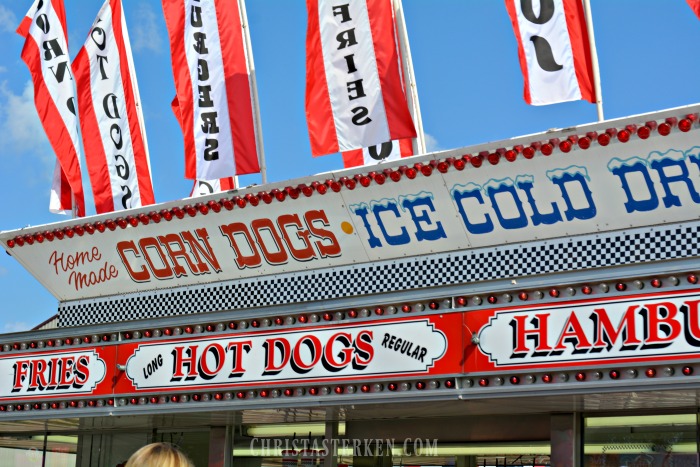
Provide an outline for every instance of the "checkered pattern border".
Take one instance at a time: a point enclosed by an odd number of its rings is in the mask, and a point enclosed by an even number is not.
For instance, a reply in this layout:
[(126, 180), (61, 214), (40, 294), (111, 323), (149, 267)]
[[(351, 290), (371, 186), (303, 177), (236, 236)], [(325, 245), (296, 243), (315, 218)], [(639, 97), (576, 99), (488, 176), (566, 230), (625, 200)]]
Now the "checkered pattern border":
[(227, 310), (309, 302), (474, 282), (479, 281), (537, 275), (700, 256), (700, 223), (686, 223), (568, 238), (468, 250), (387, 261), (229, 281), (150, 292), (62, 303), (59, 307), (59, 327), (76, 326)]

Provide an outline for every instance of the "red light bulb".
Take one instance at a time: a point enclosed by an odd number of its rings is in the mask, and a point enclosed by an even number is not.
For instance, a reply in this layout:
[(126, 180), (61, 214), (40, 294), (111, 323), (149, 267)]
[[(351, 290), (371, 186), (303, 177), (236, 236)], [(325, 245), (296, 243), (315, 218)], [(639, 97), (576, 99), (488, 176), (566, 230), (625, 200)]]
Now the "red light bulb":
[(678, 128), (683, 132), (689, 132), (692, 127), (692, 121), (689, 119), (685, 118), (680, 120), (678, 124)]
[(534, 157), (536, 150), (532, 146), (528, 146), (528, 147), (523, 148), (522, 152), (523, 156), (527, 159), (531, 159)]
[(548, 142), (548, 143), (543, 144), (540, 149), (543, 155), (548, 156), (550, 156), (553, 152), (554, 148), (552, 144)]
[(466, 165), (466, 161), (462, 158), (458, 159), (457, 159), (453, 162), (453, 166), (454, 166), (456, 170), (461, 171), (465, 169)]
[(586, 136), (579, 138), (578, 143), (579, 149), (580, 147), (583, 151), (589, 148), (591, 144), (591, 138), (587, 136)]
[(500, 155), (496, 153), (490, 153), (488, 156), (488, 160), (491, 165), (496, 165), (499, 163), (500, 159)]

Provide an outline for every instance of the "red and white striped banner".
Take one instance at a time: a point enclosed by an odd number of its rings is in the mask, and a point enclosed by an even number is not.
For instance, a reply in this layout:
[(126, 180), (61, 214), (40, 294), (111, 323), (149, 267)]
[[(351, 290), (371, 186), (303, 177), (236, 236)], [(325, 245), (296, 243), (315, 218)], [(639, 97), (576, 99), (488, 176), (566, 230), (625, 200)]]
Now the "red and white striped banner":
[(122, 7), (121, 0), (106, 0), (99, 12), (86, 41), (73, 62), (73, 69), (77, 83), (81, 125), (87, 164), (95, 201), (95, 206), (97, 214), (147, 205), (155, 203), (151, 178), (149, 157), (128, 33)]
[(307, 54), (306, 110), (312, 154), (317, 156), (369, 147), (387, 142), (416, 136), (403, 88), (392, 3), (391, 0), (359, 0), (342, 4), (328, 0), (307, 0), (308, 19), (306, 44)]
[(391, 141), (366, 148), (347, 151), (342, 153), (343, 162), (345, 168), (367, 165), (373, 165), (382, 162), (392, 161), (407, 157), (414, 155), (411, 139), (403, 139), (396, 141)]
[[(21, 55), (22, 59), (27, 65), (31, 74), (34, 86), (34, 100), (41, 122), (60, 165), (59, 175), (53, 177), (52, 192), (50, 207), (51, 212), (63, 212), (73, 210), (76, 216), (81, 217), (85, 215), (85, 206), (80, 161), (82, 152), (81, 150), (75, 86), (71, 73), (70, 60), (68, 52), (67, 33), (64, 4), (62, 0), (35, 0), (16, 32), (26, 38)], [(70, 187), (71, 194), (67, 196), (61, 182), (61, 169)]]
[(195, 180), (190, 196), (191, 197), (201, 196), (228, 191), (236, 188), (235, 183), (235, 177), (227, 177), (227, 178), (212, 180)]
[(524, 97), (527, 103), (534, 105), (543, 105), (584, 99), (595, 104), (596, 100), (594, 88), (593, 68), (589, 40), (583, 8), (580, 0), (505, 0), (518, 44), (518, 52), (525, 83), (524, 90)]
[[(202, 196), (227, 191), (235, 188), (235, 177), (226, 177), (221, 179), (209, 180), (195, 180), (191, 191), (189, 195), (191, 197)], [(179, 102), (176, 96), (171, 103), (172, 110), (181, 128), (184, 132), (182, 118), (180, 111)]]
[(243, 24), (244, 20), (238, 0), (161, 0), (170, 38), (173, 71), (183, 130), (185, 151), (185, 177), (191, 179), (212, 180), (243, 174), (260, 172), (256, 139), (256, 127), (253, 110), (254, 100)]
[(69, 215), (72, 214), (72, 192), (65, 174), (61, 168), (60, 162), (56, 159), (52, 180), (49, 205), (49, 211), (53, 213)]

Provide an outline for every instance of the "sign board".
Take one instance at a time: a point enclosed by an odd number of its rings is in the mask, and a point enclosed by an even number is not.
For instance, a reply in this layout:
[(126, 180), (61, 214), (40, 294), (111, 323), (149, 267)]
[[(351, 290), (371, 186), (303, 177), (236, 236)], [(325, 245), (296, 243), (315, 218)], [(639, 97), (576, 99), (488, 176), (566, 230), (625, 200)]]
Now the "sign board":
[[(501, 157), (495, 166), (485, 160), (478, 169), (469, 164), (461, 171), (453, 166), (443, 173), (434, 168), (427, 176), (418, 171), (414, 179), (404, 173), (399, 181), (370, 179), (366, 188), (359, 183), (352, 189), (342, 185), (340, 191), (327, 190), (280, 201), (266, 193), (257, 204), (204, 214), (195, 210), (183, 217), (115, 227), (106, 215), (58, 225), (63, 229), (87, 222), (94, 227), (76, 230), (72, 237), (59, 240), (50, 234), (30, 244), (7, 246), (14, 238), (56, 229), (53, 225), (0, 234), (0, 242), (60, 301), (139, 292), (392, 259), (423, 254), (438, 253), (692, 220), (700, 218), (700, 131), (695, 123), (687, 133), (676, 129), (666, 137), (655, 132), (645, 140), (633, 135), (626, 144), (615, 140), (604, 146), (594, 141), (589, 149), (573, 148), (567, 153), (555, 148), (549, 157), (539, 152), (530, 160), (521, 155), (512, 163)], [(484, 150), (498, 156), (497, 149), (584, 135), (665, 117), (669, 111), (546, 133), (430, 156), (421, 156), (381, 166), (396, 170), (400, 164), (438, 160)], [(337, 180), (358, 173), (358, 169), (319, 176), (316, 181)], [(678, 117), (699, 110), (695, 106), (676, 111)], [(298, 186), (298, 180), (265, 188)], [(250, 189), (238, 191), (237, 196), (261, 193)], [(133, 215), (148, 213), (154, 207), (133, 211)], [(218, 201), (222, 196), (199, 198)], [(94, 230), (96, 221), (103, 231)]]
[(58, 350), (26, 353), (0, 358), (0, 372), (3, 376), (0, 380), (0, 400), (5, 402), (17, 400), (54, 399), (65, 397), (98, 396), (112, 394), (112, 380), (116, 357), (116, 346), (106, 346), (64, 350)]
[(0, 381), (0, 403), (21, 400), (75, 398), (105, 395), (126, 396), (137, 394), (155, 394), (174, 391), (223, 390), (241, 387), (277, 386), (288, 384), (312, 384), (428, 376), (435, 377), (458, 374), (461, 370), (462, 344), (461, 314), (454, 313), (416, 318), (391, 318), (373, 322), (313, 326), (282, 331), (257, 331), (233, 333), (218, 333), (214, 336), (131, 342), (127, 341), (99, 347), (89, 347), (53, 352), (34, 352), (0, 359), (0, 371), (7, 376)]
[(681, 360), (700, 357), (700, 295), (686, 291), (673, 294), (666, 293), (646, 294), (623, 298), (601, 298), (561, 302), (547, 306), (517, 306), (464, 313), (465, 326), (473, 331), (479, 339), (478, 346), (470, 346), (465, 372), (474, 373), (564, 368)]

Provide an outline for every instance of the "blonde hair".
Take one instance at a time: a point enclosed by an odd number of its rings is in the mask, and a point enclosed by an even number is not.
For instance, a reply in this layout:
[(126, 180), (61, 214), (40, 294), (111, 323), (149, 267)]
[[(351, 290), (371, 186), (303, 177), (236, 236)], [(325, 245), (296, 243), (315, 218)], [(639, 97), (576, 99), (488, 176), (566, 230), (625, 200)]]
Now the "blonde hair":
[(145, 446), (134, 452), (125, 465), (125, 467), (194, 467), (194, 465), (187, 456), (183, 453), (175, 446), (169, 443), (157, 442)]

